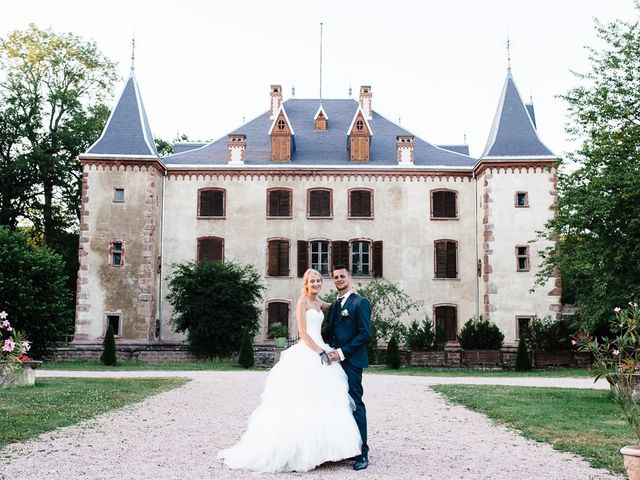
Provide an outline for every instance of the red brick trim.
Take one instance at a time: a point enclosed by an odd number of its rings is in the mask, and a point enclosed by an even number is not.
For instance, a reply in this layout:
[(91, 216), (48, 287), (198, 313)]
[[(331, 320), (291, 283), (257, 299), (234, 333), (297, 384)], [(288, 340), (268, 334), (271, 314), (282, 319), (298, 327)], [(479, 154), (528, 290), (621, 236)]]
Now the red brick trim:
[(520, 173), (524, 172), (529, 173), (542, 173), (543, 169), (555, 168), (559, 164), (559, 160), (550, 160), (518, 161), (514, 160), (512, 161), (480, 161), (474, 168), (474, 173), (478, 176), (482, 174), (487, 170), (491, 173), (499, 173), (503, 171), (506, 173), (512, 173), (516, 172)]
[(87, 165), (93, 167), (112, 170), (124, 170), (131, 169), (134, 171), (140, 171), (144, 169), (147, 171), (147, 169), (152, 168), (157, 170), (163, 174), (166, 172), (166, 168), (159, 159), (126, 159), (115, 157), (89, 158), (79, 156), (82, 166)]

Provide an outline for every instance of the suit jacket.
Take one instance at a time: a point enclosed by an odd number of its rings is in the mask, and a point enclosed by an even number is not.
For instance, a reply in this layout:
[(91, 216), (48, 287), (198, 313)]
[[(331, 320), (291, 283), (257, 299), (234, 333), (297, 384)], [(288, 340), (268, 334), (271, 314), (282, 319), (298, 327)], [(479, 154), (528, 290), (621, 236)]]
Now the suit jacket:
[(329, 329), (330, 345), (334, 348), (340, 348), (346, 359), (359, 368), (368, 367), (367, 341), (371, 335), (371, 308), (368, 299), (352, 292), (346, 300), (344, 306), (341, 307), (338, 301), (333, 303), (329, 311)]

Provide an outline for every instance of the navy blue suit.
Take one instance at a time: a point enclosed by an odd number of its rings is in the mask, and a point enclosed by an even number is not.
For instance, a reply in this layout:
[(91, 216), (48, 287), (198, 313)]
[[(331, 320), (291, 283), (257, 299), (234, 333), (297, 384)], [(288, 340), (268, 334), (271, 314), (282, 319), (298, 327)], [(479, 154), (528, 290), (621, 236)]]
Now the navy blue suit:
[(367, 341), (371, 335), (371, 309), (369, 301), (365, 298), (351, 292), (341, 307), (339, 300), (332, 304), (329, 311), (329, 344), (334, 348), (340, 348), (346, 358), (340, 363), (348, 378), (349, 394), (354, 400), (356, 408), (353, 414), (362, 438), (362, 455), (368, 458), (366, 409), (362, 399), (363, 394), (362, 379), (363, 368), (368, 367)]

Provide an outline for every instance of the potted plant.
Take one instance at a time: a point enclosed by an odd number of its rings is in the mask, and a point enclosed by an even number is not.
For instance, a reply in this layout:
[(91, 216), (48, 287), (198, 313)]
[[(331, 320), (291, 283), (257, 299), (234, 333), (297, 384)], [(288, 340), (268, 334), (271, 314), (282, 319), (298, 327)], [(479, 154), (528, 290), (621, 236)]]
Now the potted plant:
[(500, 366), (502, 363), (502, 354), (501, 350), (504, 335), (496, 324), (484, 319), (480, 316), (469, 319), (462, 328), (458, 337), (458, 340), (463, 351), (463, 362), (470, 366)]
[(270, 325), (268, 333), (270, 337), (274, 338), (274, 343), (277, 348), (284, 348), (286, 344), (288, 333), (288, 328), (280, 322), (275, 322)]
[[(637, 303), (630, 303), (628, 308), (623, 309), (618, 307), (614, 309), (615, 316), (611, 319), (609, 327), (615, 337), (611, 339), (604, 337), (600, 339), (589, 336), (588, 332), (581, 330), (571, 342), (582, 350), (593, 354), (593, 362), (592, 371), (596, 380), (603, 377), (608, 380), (615, 400), (640, 442), (640, 310)], [(624, 457), (624, 463), (630, 480), (640, 480), (640, 445), (627, 445), (620, 450)]]
[(35, 385), (35, 374), (34, 369), (38, 367), (42, 362), (31, 360), (26, 353), (30, 350), (30, 342), (26, 340), (24, 334), (15, 330), (8, 319), (8, 314), (4, 311), (0, 311), (0, 386), (4, 387), (23, 386), (31, 386)]

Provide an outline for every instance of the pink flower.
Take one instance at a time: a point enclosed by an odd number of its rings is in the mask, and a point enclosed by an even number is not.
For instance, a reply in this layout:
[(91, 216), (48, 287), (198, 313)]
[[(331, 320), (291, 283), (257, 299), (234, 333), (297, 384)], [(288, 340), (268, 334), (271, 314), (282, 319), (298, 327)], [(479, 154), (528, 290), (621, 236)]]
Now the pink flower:
[(613, 350), (612, 353), (614, 356), (618, 356), (620, 354), (619, 350), (615, 349), (617, 350)]
[(574, 339), (572, 339), (571, 342), (572, 345), (576, 345), (577, 343), (578, 342)]
[(10, 339), (6, 339), (3, 346), (3, 351), (7, 352), (11, 352), (14, 350), (15, 346), (14, 342)]
[(621, 308), (619, 307), (615, 307), (614, 310), (615, 313), (619, 313), (621, 310)]
[(28, 352), (29, 351), (31, 347), (30, 346), (30, 342), (28, 341), (23, 341), (22, 343), (22, 347), (24, 352)]
[(6, 311), (2, 311), (1, 313), (0, 311), (0, 319), (5, 320), (7, 318), (8, 314), (7, 315)]

